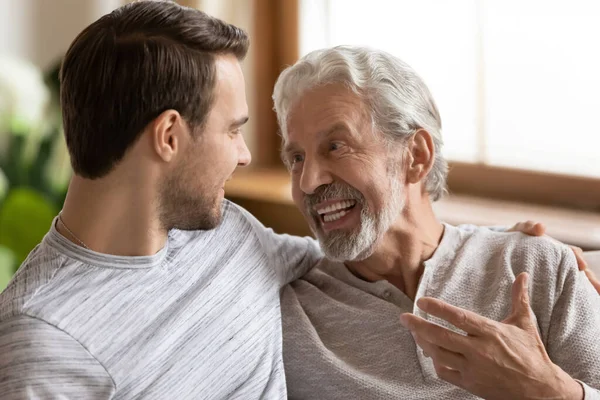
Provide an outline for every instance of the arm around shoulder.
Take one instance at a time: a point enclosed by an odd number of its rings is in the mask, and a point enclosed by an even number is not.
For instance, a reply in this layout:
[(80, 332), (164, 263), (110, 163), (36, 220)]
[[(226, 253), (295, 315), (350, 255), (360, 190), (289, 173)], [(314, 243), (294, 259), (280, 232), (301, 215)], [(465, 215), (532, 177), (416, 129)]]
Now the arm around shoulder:
[(585, 395), (586, 400), (600, 400), (600, 342), (597, 338), (600, 334), (600, 298), (583, 272), (578, 270), (577, 263), (574, 256), (570, 250), (565, 249), (559, 270), (559, 274), (565, 274), (560, 293), (553, 308), (548, 338), (548, 353), (553, 362), (574, 378), (584, 383)]
[(301, 237), (285, 234), (277, 234), (271, 228), (267, 228), (245, 209), (235, 205), (237, 209), (251, 225), (253, 230), (261, 244), (261, 245), (279, 278), (281, 287), (301, 277), (314, 267), (323, 256), (322, 252), (317, 241), (310, 237)]
[(63, 331), (39, 319), (24, 315), (18, 315), (0, 322), (0, 392), (3, 400), (39, 398), (74, 398), (109, 399), (114, 395), (116, 388), (113, 380), (106, 370), (79, 342)]
[(270, 229), (265, 229), (265, 233), (264, 243), (268, 253), (272, 253), (274, 265), (281, 282), (281, 287), (300, 278), (313, 268), (323, 256), (317, 241), (309, 237), (300, 237), (283, 234), (276, 234)]

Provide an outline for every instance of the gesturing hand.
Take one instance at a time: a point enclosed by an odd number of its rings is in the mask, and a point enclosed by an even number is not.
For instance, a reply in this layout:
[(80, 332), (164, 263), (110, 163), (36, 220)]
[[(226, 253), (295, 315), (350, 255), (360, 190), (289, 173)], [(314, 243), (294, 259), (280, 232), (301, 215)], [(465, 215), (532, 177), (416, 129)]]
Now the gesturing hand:
[(512, 307), (510, 315), (503, 322), (497, 322), (432, 298), (421, 298), (417, 304), (423, 311), (446, 321), (468, 334), (465, 336), (406, 312), (401, 317), (402, 324), (412, 332), (416, 342), (433, 361), (438, 377), (485, 399), (582, 399), (584, 395), (582, 386), (551, 361), (540, 338), (534, 316), (529, 304), (528, 285), (528, 274), (522, 273), (517, 277), (512, 289)]

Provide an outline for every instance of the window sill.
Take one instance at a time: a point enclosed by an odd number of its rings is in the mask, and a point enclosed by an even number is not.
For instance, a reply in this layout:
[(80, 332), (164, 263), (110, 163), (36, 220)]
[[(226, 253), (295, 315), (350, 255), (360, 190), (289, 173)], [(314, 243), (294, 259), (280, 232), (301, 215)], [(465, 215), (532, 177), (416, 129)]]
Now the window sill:
[[(530, 220), (542, 222), (547, 226), (547, 234), (563, 242), (581, 247), (587, 250), (600, 249), (600, 213), (574, 210), (558, 207), (479, 197), (461, 194), (453, 194), (434, 204), (434, 210), (440, 220), (454, 225), (465, 224), (473, 224), (483, 226), (511, 226), (516, 222)], [(291, 197), (291, 189), (288, 172), (279, 169), (238, 171), (235, 176), (226, 186), (226, 196), (246, 207), (246, 201), (255, 207), (247, 207), (260, 220), (280, 233), (305, 234), (309, 231), (302, 219), (300, 212), (296, 209)], [(274, 205), (282, 210), (277, 218), (274, 214)], [(283, 222), (281, 216), (285, 216)]]

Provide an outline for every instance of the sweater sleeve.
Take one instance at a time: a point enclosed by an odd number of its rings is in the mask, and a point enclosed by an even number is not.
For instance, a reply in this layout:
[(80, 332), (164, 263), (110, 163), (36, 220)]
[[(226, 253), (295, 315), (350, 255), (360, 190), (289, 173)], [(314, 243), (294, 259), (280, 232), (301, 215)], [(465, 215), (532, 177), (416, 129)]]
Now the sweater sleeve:
[(115, 394), (115, 386), (111, 377), (103, 366), (77, 341), (61, 330), (41, 320), (27, 316), (19, 315), (0, 322), (0, 391), (3, 400), (32, 399), (73, 399), (77, 398), (94, 399), (109, 399)]
[(557, 280), (557, 299), (553, 307), (548, 335), (547, 350), (552, 361), (560, 367), (572, 377), (583, 383), (586, 400), (600, 400), (600, 341), (598, 337), (600, 333), (600, 297), (582, 272), (578, 271), (576, 260), (572, 252), (564, 248), (559, 273), (562, 279)]

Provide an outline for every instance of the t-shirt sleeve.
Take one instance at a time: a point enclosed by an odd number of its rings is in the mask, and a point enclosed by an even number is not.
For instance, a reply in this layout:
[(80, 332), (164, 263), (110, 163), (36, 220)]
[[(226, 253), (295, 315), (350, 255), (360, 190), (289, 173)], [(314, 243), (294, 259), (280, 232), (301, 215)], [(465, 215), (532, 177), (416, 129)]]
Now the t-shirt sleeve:
[(281, 287), (301, 277), (316, 265), (318, 261), (323, 257), (317, 241), (309, 237), (300, 237), (283, 234), (276, 234), (269, 228), (264, 228), (264, 232), (261, 232), (262, 242), (273, 261), (273, 265), (280, 279)]
[(80, 343), (61, 330), (41, 320), (27, 316), (21, 315), (0, 322), (0, 396), (3, 400), (40, 399), (109, 399), (115, 394), (115, 385), (107, 371)]
[(598, 338), (600, 334), (600, 297), (583, 273), (578, 270), (575, 258), (571, 251), (565, 248), (563, 252), (559, 274), (565, 278), (557, 280), (557, 289), (560, 293), (553, 307), (548, 335), (547, 350), (552, 361), (559, 366), (573, 378), (585, 383), (586, 400), (600, 400), (600, 342)]
[(251, 224), (252, 228), (259, 240), (263, 249), (276, 272), (281, 287), (301, 277), (314, 267), (323, 256), (317, 241), (309, 237), (301, 237), (284, 234), (277, 234), (271, 228), (267, 228), (250, 213), (241, 207), (234, 205), (243, 215), (247, 222)]

